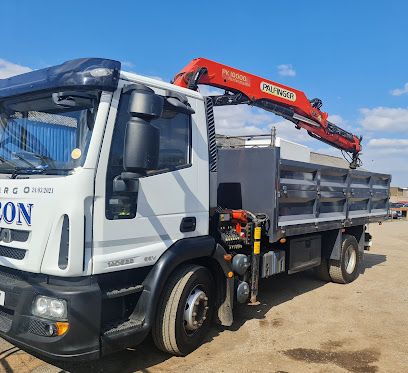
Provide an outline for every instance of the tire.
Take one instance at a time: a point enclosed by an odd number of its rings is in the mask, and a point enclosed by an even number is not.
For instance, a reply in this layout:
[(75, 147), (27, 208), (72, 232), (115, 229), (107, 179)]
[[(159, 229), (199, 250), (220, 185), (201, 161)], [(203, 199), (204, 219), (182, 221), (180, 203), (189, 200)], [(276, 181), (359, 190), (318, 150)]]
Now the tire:
[(321, 264), (317, 267), (314, 268), (314, 273), (317, 278), (325, 282), (331, 282), (332, 280), (329, 271), (329, 264), (327, 259), (326, 258), (322, 258), (321, 260)]
[[(196, 265), (186, 265), (173, 274), (163, 292), (152, 330), (152, 334), (155, 345), (161, 350), (177, 356), (185, 356), (201, 345), (209, 330), (212, 318), (214, 306), (214, 290), (213, 286), (214, 282), (211, 274), (207, 268)], [(196, 310), (196, 317), (192, 316)], [(185, 317), (187, 312), (190, 317)], [(195, 320), (197, 325), (193, 325)]]
[(343, 238), (340, 255), (340, 260), (330, 260), (329, 269), (330, 278), (331, 278), (333, 282), (344, 284), (350, 283), (354, 281), (359, 275), (360, 269), (361, 255), (360, 255), (357, 241), (355, 237), (351, 235), (344, 235)]

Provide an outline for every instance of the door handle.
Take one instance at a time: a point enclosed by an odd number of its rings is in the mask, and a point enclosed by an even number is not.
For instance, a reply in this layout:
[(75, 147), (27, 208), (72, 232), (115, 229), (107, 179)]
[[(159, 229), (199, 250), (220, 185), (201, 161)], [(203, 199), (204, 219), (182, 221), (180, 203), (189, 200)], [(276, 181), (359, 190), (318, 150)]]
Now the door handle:
[(195, 231), (196, 227), (196, 217), (184, 217), (181, 222), (180, 227), (180, 231), (184, 233), (185, 232), (190, 232)]

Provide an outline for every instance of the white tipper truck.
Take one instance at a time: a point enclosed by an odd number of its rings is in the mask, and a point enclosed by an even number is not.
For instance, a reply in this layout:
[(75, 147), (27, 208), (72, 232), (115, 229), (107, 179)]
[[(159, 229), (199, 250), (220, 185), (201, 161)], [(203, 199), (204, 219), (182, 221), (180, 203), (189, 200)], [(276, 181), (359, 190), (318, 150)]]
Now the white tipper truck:
[(345, 283), (353, 281), (358, 275), (364, 249), (364, 224), (383, 220), (387, 213), (390, 176), (283, 159), (279, 156), (279, 147), (216, 149), (212, 100), (197, 92), (157, 80), (121, 71), (121, 64), (114, 60), (92, 58), (69, 61), (60, 65), (0, 80), (0, 336), (20, 347), (56, 359), (92, 359), (140, 343), (151, 332), (158, 348), (177, 355), (186, 355), (201, 344), (213, 321), (229, 327), (233, 322), (233, 307), (238, 303), (257, 302), (258, 280), (282, 272), (293, 273), (314, 267), (324, 280)]

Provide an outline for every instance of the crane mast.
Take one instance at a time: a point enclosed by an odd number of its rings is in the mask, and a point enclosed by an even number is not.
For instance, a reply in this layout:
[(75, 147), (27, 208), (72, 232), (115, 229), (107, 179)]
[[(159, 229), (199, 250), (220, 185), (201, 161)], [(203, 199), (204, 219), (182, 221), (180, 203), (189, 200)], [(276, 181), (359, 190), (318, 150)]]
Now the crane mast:
[(215, 87), (225, 90), (224, 95), (210, 96), (215, 106), (246, 104), (264, 109), (282, 117), (294, 123), (297, 129), (305, 129), (310, 136), (337, 148), (350, 154), (350, 168), (356, 168), (362, 164), (359, 157), (362, 148), (361, 143), (362, 138), (351, 133), (328, 121), (328, 114), (320, 110), (323, 102), (317, 98), (309, 100), (304, 92), (264, 78), (203, 58), (198, 58), (193, 60), (175, 76), (172, 83), (188, 89), (197, 90), (199, 84)]

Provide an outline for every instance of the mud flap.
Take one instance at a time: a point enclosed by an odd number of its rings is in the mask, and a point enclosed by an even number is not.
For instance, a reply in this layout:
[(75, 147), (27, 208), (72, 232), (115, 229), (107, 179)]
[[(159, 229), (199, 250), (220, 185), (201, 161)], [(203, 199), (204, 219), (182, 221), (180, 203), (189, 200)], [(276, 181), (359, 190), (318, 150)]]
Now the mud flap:
[(227, 278), (225, 282), (226, 284), (225, 295), (225, 299), (221, 304), (218, 310), (218, 319), (221, 325), (226, 326), (231, 326), (233, 322), (233, 312), (234, 290), (234, 278)]

